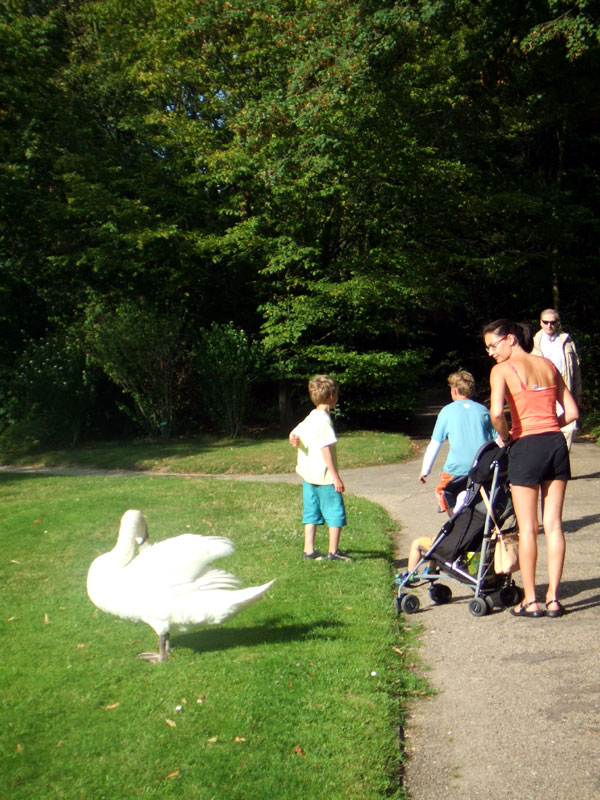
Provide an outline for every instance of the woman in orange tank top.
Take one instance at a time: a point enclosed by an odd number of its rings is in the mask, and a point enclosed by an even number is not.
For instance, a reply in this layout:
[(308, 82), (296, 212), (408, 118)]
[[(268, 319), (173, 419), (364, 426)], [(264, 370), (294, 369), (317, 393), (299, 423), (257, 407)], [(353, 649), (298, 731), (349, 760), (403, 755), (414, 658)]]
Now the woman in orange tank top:
[[(487, 352), (496, 362), (490, 373), (491, 400), (490, 405), (491, 420), (505, 447), (509, 447), (509, 478), (514, 509), (519, 529), (519, 560), (524, 592), (524, 601), (510, 612), (515, 616), (533, 618), (544, 616), (559, 617), (565, 612), (557, 597), (565, 558), (565, 541), (562, 525), (562, 511), (567, 481), (570, 477), (569, 453), (560, 428), (578, 418), (578, 406), (550, 360), (531, 354), (533, 339), (529, 326), (517, 324), (504, 318), (488, 324), (483, 331)], [(546, 538), (548, 578), (545, 609), (541, 609), (536, 598), (535, 580), (537, 560), (538, 502), (540, 495), (542, 502), (542, 522)], [(504, 413), (505, 401), (510, 405), (512, 426), (510, 430)], [(556, 401), (565, 411), (559, 418), (556, 412)]]

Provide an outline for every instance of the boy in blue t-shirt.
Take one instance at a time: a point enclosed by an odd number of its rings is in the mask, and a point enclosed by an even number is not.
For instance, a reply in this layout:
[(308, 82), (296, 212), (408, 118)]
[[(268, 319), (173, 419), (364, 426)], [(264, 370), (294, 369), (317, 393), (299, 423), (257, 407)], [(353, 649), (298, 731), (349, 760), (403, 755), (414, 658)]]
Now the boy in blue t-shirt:
[[(496, 438), (496, 433), (492, 425), (488, 409), (481, 404), (471, 399), (475, 392), (475, 380), (471, 373), (463, 370), (449, 374), (447, 379), (453, 401), (442, 408), (437, 418), (431, 440), (424, 455), (419, 481), (423, 483), (431, 471), (433, 464), (444, 441), (449, 439), (449, 450), (436, 491), (440, 512), (446, 511), (450, 516), (456, 504), (458, 491), (447, 485), (454, 479), (464, 477), (465, 481), (477, 452), (486, 441)], [(454, 485), (460, 486), (460, 482), (453, 481)]]

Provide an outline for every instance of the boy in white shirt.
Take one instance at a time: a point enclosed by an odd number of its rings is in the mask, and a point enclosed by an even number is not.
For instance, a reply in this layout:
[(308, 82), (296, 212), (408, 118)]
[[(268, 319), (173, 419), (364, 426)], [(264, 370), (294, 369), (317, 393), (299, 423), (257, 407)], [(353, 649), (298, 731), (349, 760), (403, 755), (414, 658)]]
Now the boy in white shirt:
[(351, 557), (340, 551), (338, 547), (342, 527), (346, 524), (346, 514), (342, 494), (345, 488), (337, 468), (336, 447), (337, 440), (329, 411), (335, 407), (338, 397), (338, 383), (328, 375), (317, 375), (310, 380), (308, 385), (309, 395), (316, 408), (289, 433), (290, 445), (298, 448), (297, 472), (303, 479), (303, 506), (304, 542), (303, 559), (320, 560), (325, 557), (314, 546), (317, 525), (327, 524), (329, 528), (329, 548), (327, 559), (333, 561), (353, 561)]

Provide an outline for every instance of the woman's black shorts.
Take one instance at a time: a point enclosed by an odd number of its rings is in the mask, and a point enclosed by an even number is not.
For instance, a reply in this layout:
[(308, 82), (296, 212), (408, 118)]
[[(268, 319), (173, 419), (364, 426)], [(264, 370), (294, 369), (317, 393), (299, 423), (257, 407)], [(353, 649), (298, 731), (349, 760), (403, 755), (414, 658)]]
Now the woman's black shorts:
[(525, 436), (518, 439), (510, 446), (508, 475), (510, 484), (514, 485), (529, 486), (538, 485), (545, 481), (556, 480), (569, 480), (571, 476), (569, 454), (564, 435), (560, 432), (550, 432)]

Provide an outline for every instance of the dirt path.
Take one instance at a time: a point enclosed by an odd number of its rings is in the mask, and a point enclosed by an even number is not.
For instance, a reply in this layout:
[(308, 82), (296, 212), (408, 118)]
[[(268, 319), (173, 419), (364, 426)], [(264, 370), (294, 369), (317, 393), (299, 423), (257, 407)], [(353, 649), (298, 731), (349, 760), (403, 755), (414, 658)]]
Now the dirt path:
[[(518, 620), (503, 612), (476, 619), (468, 612), (467, 601), (473, 594), (449, 579), (455, 598), (448, 606), (433, 606), (426, 591), (421, 594), (421, 611), (405, 621), (423, 626), (420, 656), (436, 696), (416, 702), (410, 707), (405, 731), (407, 760), (404, 782), (412, 800), (493, 798), (497, 800), (572, 800), (597, 800), (600, 796), (600, 685), (598, 659), (598, 628), (600, 620), (600, 450), (592, 443), (575, 443), (572, 452), (573, 479), (568, 487), (564, 518), (568, 551), (561, 594), (569, 613), (560, 619)], [(397, 538), (399, 553), (405, 556), (412, 537), (437, 532), (443, 523), (435, 508), (432, 485), (421, 486), (417, 481), (419, 461), (400, 465), (342, 472), (348, 491), (381, 503), (402, 526)], [(539, 595), (545, 592), (545, 541), (540, 535)]]

